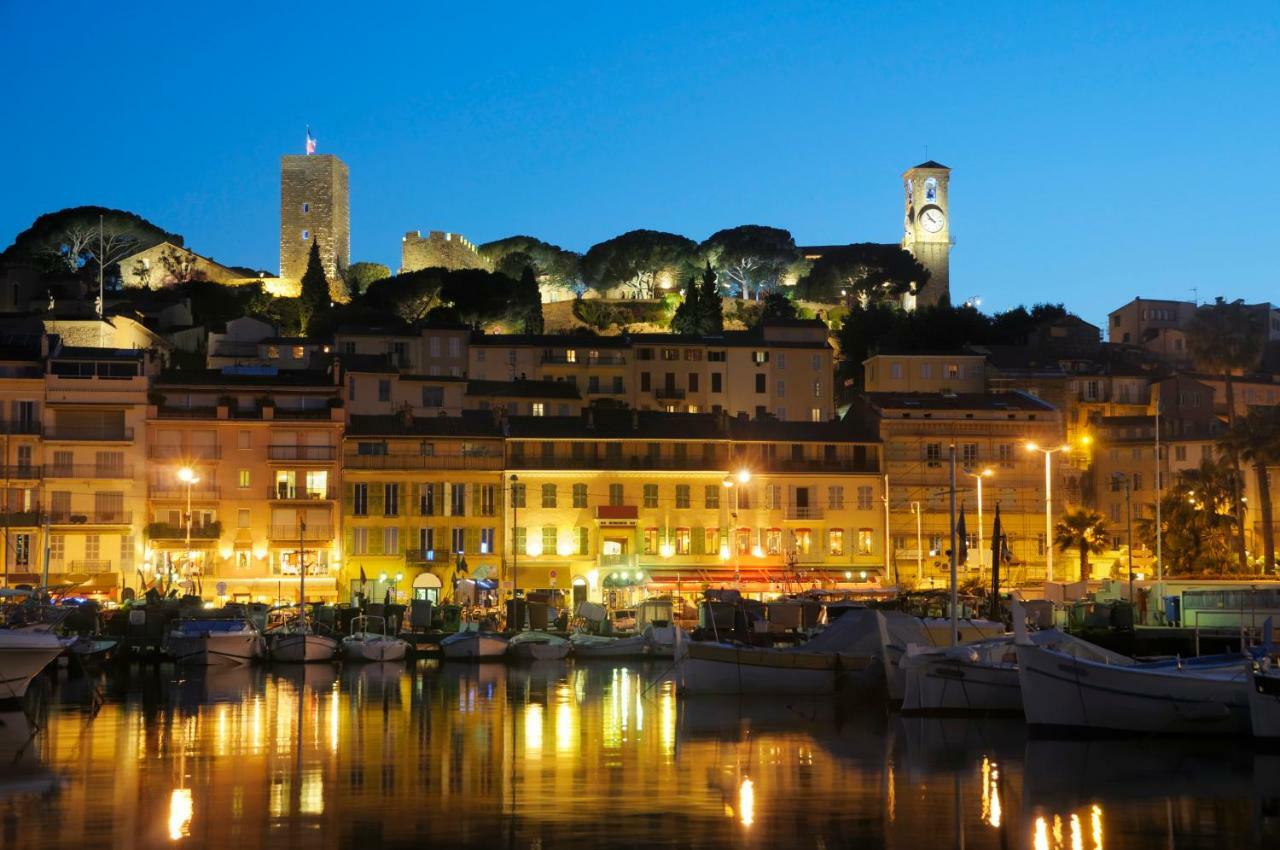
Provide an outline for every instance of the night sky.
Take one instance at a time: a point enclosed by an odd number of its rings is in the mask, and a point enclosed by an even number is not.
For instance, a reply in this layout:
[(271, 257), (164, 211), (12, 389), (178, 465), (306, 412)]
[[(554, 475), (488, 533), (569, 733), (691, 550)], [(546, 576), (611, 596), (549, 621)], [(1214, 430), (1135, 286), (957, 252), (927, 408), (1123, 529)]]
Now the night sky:
[(984, 309), (1060, 299), (1094, 323), (1131, 296), (1278, 299), (1273, 166), (1279, 161), (1280, 3), (1061, 3), (592, 3), (588, 4), (372, 3), (53, 3), (0, 0), (0, 78), (7, 118), (0, 142), (6, 168), (0, 199), (0, 244), (6, 244), (39, 213), (88, 202), (134, 210), (222, 262), (277, 269), (280, 154), (303, 152), (305, 126), (351, 167), (352, 259), (398, 264), (400, 235), (409, 230), (445, 229), (480, 242), (524, 232), (576, 250), (635, 227), (671, 230), (699, 240), (720, 228), (751, 222), (789, 228), (802, 245), (900, 239), (902, 169), (931, 157), (952, 167), (952, 296), (982, 296)]

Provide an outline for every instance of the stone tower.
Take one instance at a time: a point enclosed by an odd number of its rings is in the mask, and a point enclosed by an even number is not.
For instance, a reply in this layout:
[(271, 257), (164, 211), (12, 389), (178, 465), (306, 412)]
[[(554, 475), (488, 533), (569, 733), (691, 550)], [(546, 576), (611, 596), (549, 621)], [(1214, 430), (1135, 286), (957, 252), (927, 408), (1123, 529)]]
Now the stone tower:
[(928, 282), (916, 296), (915, 303), (921, 307), (950, 302), (949, 279), (949, 254), (951, 243), (949, 224), (949, 168), (931, 160), (907, 170), (904, 174), (905, 204), (904, 234), (902, 247), (911, 253), (931, 274)]
[(305, 272), (313, 239), (317, 240), (327, 279), (331, 281), (340, 280), (349, 265), (350, 241), (348, 170), (344, 162), (335, 155), (283, 155), (281, 162), (281, 204), (280, 277), (299, 281)]

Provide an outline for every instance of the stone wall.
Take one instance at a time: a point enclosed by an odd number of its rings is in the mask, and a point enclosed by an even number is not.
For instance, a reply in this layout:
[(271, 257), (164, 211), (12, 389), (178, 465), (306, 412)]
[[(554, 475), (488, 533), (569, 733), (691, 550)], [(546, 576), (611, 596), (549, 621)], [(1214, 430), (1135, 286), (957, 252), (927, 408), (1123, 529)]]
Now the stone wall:
[(188, 280), (201, 280), (233, 285), (256, 282), (257, 278), (249, 278), (208, 258), (199, 255), (187, 249), (168, 242), (163, 242), (127, 257), (119, 263), (123, 287), (157, 289), (178, 284), (178, 280), (166, 265), (164, 259), (171, 256), (177, 263), (187, 266)]
[(424, 238), (419, 231), (410, 231), (402, 238), (402, 258), (401, 273), (427, 268), (466, 269), (490, 269), (490, 264), (479, 255), (474, 244), (459, 234), (433, 230)]
[(300, 281), (306, 269), (312, 241), (318, 242), (326, 276), (331, 281), (341, 280), (350, 260), (350, 220), (347, 165), (334, 155), (288, 155), (281, 158), (281, 215), (280, 278)]

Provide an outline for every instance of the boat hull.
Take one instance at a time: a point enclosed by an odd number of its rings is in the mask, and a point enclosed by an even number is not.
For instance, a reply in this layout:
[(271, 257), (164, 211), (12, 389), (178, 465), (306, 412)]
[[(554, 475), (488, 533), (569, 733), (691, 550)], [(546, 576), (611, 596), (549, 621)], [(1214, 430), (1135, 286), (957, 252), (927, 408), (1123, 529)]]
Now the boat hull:
[(336, 656), (338, 647), (335, 639), (322, 635), (281, 635), (276, 637), (271, 647), (270, 653), (273, 661), (284, 663), (308, 663), (332, 661)]
[(517, 660), (533, 661), (544, 660), (557, 660), (564, 659), (569, 653), (571, 646), (567, 641), (562, 643), (523, 642), (510, 644), (508, 651), (510, 656)]
[(32, 680), (62, 653), (63, 645), (56, 637), (47, 633), (27, 632), (25, 637), (14, 636), (0, 641), (0, 700), (17, 699), (24, 696)]
[(259, 634), (251, 632), (240, 633), (186, 634), (171, 633), (166, 639), (164, 649), (177, 664), (201, 666), (248, 664), (263, 656), (262, 639)]
[(1244, 661), (1232, 666), (1190, 672), (1167, 666), (1156, 669), (1091, 662), (1036, 646), (1018, 645), (1016, 649), (1025, 717), (1030, 725), (1085, 728), (1093, 730), (1177, 734), (1249, 734), (1250, 728), (1248, 685)]
[(467, 632), (451, 636), (441, 642), (441, 651), (444, 658), (454, 660), (500, 660), (506, 653), (509, 645), (507, 640), (499, 635), (476, 632)]
[(1249, 711), (1252, 734), (1256, 737), (1265, 738), (1280, 738), (1280, 675), (1273, 673), (1257, 673), (1250, 668), (1249, 673)]
[(967, 663), (958, 659), (941, 657), (910, 660), (903, 665), (906, 682), (902, 709), (904, 713), (1001, 713), (1020, 714), (1024, 711), (1018, 669), (1010, 664), (1001, 666)]
[(713, 643), (688, 643), (677, 663), (677, 681), (682, 692), (692, 694), (834, 694), (843, 663), (838, 653), (810, 653), (761, 649)]
[(406, 642), (396, 639), (363, 639), (353, 636), (344, 639), (342, 643), (343, 656), (348, 660), (355, 661), (382, 662), (399, 661), (404, 659), (408, 646)]
[(642, 658), (648, 655), (649, 645), (642, 635), (616, 638), (603, 638), (587, 641), (571, 641), (575, 658), (587, 659), (606, 658)]

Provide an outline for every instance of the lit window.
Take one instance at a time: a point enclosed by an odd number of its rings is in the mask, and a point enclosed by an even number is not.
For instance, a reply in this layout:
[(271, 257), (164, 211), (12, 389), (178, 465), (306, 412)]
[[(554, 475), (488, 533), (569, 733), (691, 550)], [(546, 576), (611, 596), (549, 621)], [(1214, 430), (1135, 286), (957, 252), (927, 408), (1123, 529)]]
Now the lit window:
[(544, 403), (540, 402), (533, 402), (531, 405), (531, 415), (540, 417), (544, 416), (545, 410)]
[(689, 528), (677, 528), (675, 531), (675, 546), (676, 554), (685, 555), (690, 554), (690, 545), (691, 537)]
[(310, 235), (309, 230), (303, 228), (301, 235), (302, 241), (307, 241), (310, 239)]
[(245, 489), (251, 487), (251, 474), (249, 469), (240, 469), (238, 472), (238, 485), (241, 489)]
[(840, 556), (844, 554), (843, 537), (843, 529), (830, 529), (828, 533), (828, 549), (830, 554), (834, 556)]
[(797, 554), (807, 555), (811, 552), (812, 544), (812, 529), (802, 528), (794, 530), (795, 546), (795, 550)]
[(309, 213), (309, 202), (303, 202), (302, 207), (302, 211), (305, 215), (305, 213)]
[(823, 421), (822, 410), (821, 408), (811, 408), (811, 422), (819, 422)]
[(655, 527), (647, 527), (643, 529), (642, 548), (643, 554), (656, 554), (658, 543), (658, 529)]
[(858, 553), (864, 555), (868, 555), (873, 553), (874, 534), (873, 529), (867, 528), (862, 528), (858, 530)]
[(292, 350), (292, 355), (294, 360), (300, 360), (304, 358), (304, 346), (294, 346)]

